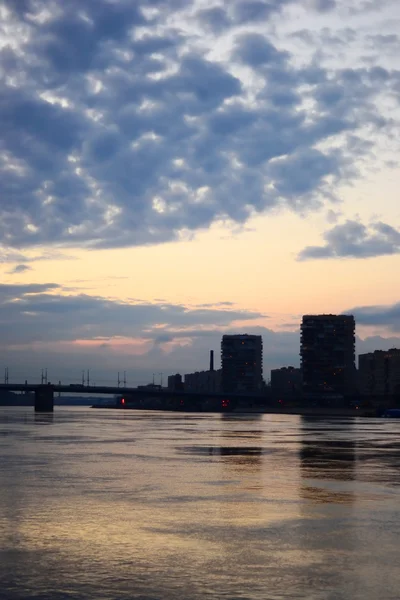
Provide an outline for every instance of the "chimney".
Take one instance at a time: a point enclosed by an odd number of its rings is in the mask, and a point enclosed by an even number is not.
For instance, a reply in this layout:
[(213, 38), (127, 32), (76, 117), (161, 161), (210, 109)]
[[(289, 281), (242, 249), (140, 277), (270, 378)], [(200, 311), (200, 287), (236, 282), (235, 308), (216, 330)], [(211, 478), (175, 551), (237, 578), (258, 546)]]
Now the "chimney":
[(214, 351), (212, 350), (210, 350), (210, 371), (214, 371)]

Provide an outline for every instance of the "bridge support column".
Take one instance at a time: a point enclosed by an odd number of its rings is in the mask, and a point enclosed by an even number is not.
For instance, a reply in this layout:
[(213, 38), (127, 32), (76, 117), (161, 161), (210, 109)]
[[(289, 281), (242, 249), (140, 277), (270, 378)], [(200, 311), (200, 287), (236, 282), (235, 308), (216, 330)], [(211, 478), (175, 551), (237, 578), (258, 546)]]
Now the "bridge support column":
[(35, 405), (34, 403), (35, 412), (53, 412), (54, 408), (54, 393), (52, 387), (43, 385), (35, 390)]

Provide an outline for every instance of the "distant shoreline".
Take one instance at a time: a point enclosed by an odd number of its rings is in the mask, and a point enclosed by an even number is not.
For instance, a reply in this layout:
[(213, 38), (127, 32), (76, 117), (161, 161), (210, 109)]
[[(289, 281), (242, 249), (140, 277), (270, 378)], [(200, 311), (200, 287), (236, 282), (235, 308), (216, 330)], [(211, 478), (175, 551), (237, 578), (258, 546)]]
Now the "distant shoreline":
[[(66, 403), (67, 402), (54, 403), (54, 407), (75, 407), (114, 410), (137, 411), (150, 410), (166, 412), (205, 413), (232, 415), (255, 414), (294, 415), (316, 417), (338, 418), (347, 417), (380, 418), (377, 407), (364, 408), (328, 407), (300, 407), (286, 406), (281, 407), (271, 406), (239, 406), (232, 410), (189, 410), (191, 409), (181, 410), (179, 408), (171, 409), (163, 409), (159, 407), (136, 407), (130, 406), (122, 407), (110, 404), (94, 403), (88, 399), (81, 401)], [(33, 408), (33, 402), (30, 400), (24, 402), (0, 401), (0, 407), (9, 408), (18, 407)]]

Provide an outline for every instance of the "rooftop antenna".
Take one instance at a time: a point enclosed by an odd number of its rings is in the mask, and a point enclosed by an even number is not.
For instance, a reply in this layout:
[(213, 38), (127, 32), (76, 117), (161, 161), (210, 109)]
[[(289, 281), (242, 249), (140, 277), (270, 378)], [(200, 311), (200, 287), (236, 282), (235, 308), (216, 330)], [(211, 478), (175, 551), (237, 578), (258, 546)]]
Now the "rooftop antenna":
[(123, 383), (125, 389), (126, 387), (126, 382), (127, 384), (126, 377), (126, 371), (124, 371), (124, 378)]
[(160, 384), (162, 388), (163, 378), (163, 373), (159, 373), (160, 377)]
[(118, 370), (118, 379), (117, 386), (119, 389), (120, 385), (120, 373)]
[(8, 367), (5, 367), (4, 382), (6, 384), (10, 383), (9, 382), (9, 372)]
[(87, 373), (87, 385), (89, 388), (90, 384), (90, 372), (88, 368)]
[(47, 367), (45, 370), (45, 384), (49, 383), (48, 382), (47, 377)]
[(82, 386), (86, 385), (85, 384), (85, 374), (83, 369), (82, 371)]
[(44, 371), (42, 367), (41, 374), (41, 383), (43, 386), (44, 382)]

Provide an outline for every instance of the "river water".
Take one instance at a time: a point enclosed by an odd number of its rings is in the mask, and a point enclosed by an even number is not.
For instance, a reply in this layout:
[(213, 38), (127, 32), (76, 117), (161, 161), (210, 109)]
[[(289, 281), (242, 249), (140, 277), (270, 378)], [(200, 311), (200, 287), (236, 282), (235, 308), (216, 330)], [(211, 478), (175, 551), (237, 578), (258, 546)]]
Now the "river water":
[(31, 599), (43, 600), (208, 599), (325, 599), (399, 600), (400, 590), (400, 421), (355, 418), (319, 419), (288, 415), (226, 415), (103, 410), (56, 407), (53, 415), (35, 415), (31, 408), (0, 408), (0, 600)]

